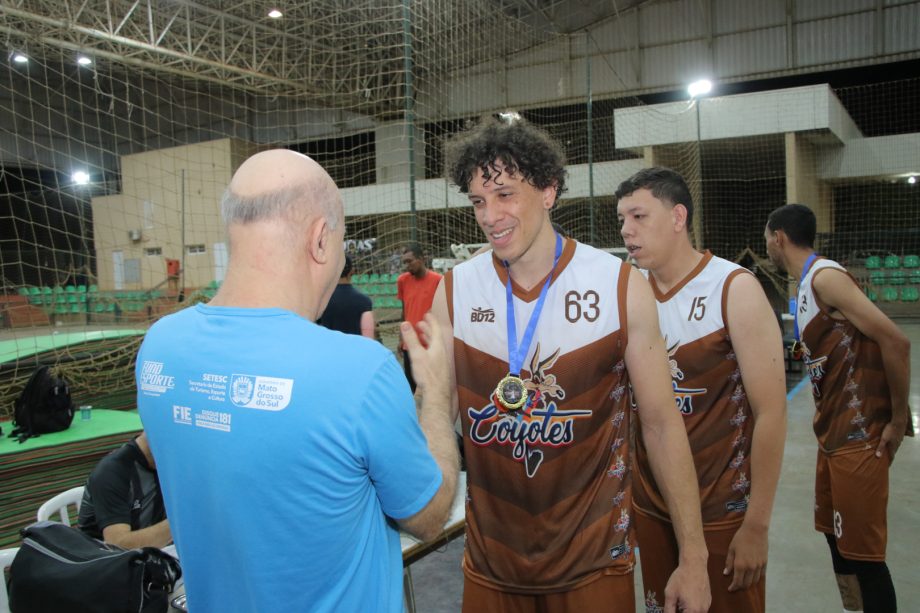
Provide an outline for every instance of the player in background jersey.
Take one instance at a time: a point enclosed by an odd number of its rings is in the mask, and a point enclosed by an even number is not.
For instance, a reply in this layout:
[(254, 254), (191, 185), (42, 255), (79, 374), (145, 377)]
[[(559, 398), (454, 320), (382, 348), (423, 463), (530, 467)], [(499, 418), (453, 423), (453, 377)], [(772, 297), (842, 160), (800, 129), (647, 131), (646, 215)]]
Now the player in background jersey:
[(842, 265), (815, 254), (816, 218), (811, 209), (801, 204), (788, 204), (770, 213), (764, 233), (770, 260), (798, 282), (796, 326), (816, 405), (814, 428), (819, 445), (816, 477), (815, 528), (826, 535), (844, 609), (869, 613), (896, 612), (896, 593), (885, 560), (887, 529), (888, 469), (911, 423), (908, 402), (910, 375), (910, 343), (905, 334), (866, 297)]
[[(659, 321), (670, 359), (670, 375), (677, 402), (675, 414), (681, 414), (688, 433), (699, 486), (705, 537), (709, 553), (709, 574), (713, 613), (761, 612), (765, 611), (765, 575), (768, 547), (768, 529), (781, 466), (786, 430), (785, 374), (781, 334), (765, 294), (756, 278), (742, 267), (692, 247), (689, 234), (693, 212), (692, 199), (684, 179), (671, 169), (657, 167), (643, 169), (621, 184), (615, 194), (622, 236), (631, 258), (647, 273), (656, 299)], [(637, 445), (637, 475), (634, 498), (635, 518), (647, 608), (657, 606), (666, 581), (678, 561), (671, 522), (648, 462), (648, 452), (640, 439)]]
[(632, 477), (631, 425), (638, 415), (663, 496), (673, 512), (681, 561), (665, 589), (665, 611), (707, 611), (710, 599), (706, 574), (706, 553), (689, 448), (668, 381), (667, 360), (648, 283), (636, 269), (608, 254), (555, 233), (549, 215), (565, 186), (564, 158), (560, 145), (513, 113), (482, 123), (452, 140), (448, 147), (447, 175), (470, 199), (476, 219), (493, 249), (456, 266), (440, 284), (431, 310), (443, 328), (453, 366), (449, 371), (461, 417), (468, 470), (467, 539), (464, 561), (464, 613), (608, 610), (635, 611), (634, 562), (630, 501)]

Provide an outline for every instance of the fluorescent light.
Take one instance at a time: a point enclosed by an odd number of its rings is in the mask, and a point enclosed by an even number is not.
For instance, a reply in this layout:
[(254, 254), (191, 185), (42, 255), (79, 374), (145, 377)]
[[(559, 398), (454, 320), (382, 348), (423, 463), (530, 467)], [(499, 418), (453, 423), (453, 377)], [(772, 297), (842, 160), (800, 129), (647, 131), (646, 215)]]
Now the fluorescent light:
[(276, 9), (273, 9), (269, 11), (268, 16), (273, 19), (277, 19), (282, 18), (283, 14), (280, 10)]
[(77, 59), (77, 63), (82, 66), (86, 66), (91, 64), (92, 60), (90, 58), (80, 55)]
[(706, 78), (692, 83), (688, 86), (688, 92), (691, 98), (694, 98), (709, 93), (712, 89), (712, 82)]
[(28, 62), (29, 61), (27, 56), (21, 53), (15, 53), (12, 58), (15, 63), (23, 64)]
[(908, 183), (912, 185), (916, 183), (917, 179), (915, 176), (910, 176), (907, 181)]
[(88, 184), (90, 180), (90, 176), (87, 172), (83, 171), (77, 171), (72, 174), (72, 179), (75, 184), (79, 185), (83, 185)]

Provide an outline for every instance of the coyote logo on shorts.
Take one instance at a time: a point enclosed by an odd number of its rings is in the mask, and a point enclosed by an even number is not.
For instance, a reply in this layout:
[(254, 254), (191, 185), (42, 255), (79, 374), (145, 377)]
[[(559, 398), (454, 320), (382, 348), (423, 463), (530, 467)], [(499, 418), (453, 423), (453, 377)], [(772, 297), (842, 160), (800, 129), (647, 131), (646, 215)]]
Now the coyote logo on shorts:
[(617, 457), (614, 463), (608, 471), (608, 476), (615, 477), (621, 480), (624, 476), (626, 471), (626, 467), (625, 463), (621, 454), (617, 456)]
[(660, 604), (658, 603), (656, 593), (650, 590), (649, 590), (646, 595), (645, 601), (646, 613), (663, 613), (664, 610)]
[(744, 492), (749, 488), (750, 484), (749, 480), (743, 472), (741, 472), (738, 478), (732, 485), (732, 490), (739, 492)]
[(626, 509), (621, 509), (620, 516), (614, 527), (617, 532), (625, 532), (628, 530), (630, 523), (630, 517)]

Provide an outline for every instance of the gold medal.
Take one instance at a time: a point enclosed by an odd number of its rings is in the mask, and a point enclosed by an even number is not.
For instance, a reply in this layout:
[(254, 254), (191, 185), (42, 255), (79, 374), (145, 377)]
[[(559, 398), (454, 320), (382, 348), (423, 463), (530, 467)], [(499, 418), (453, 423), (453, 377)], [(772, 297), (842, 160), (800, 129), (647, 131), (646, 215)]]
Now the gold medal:
[(517, 410), (523, 407), (527, 400), (527, 391), (523, 380), (519, 376), (508, 373), (498, 384), (495, 390), (495, 396), (502, 408), (509, 411)]
[(802, 359), (804, 352), (804, 344), (800, 341), (795, 341), (791, 348), (791, 354), (793, 359), (798, 360)]

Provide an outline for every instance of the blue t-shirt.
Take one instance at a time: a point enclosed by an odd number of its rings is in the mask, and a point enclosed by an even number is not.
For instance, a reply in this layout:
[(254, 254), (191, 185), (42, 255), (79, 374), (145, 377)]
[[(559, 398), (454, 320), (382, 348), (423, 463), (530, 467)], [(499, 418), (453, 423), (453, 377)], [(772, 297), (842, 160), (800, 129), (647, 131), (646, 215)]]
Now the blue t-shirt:
[(404, 519), (422, 510), (439, 488), (442, 478), (419, 426), (409, 386), (392, 353), (370, 339), (330, 331), (285, 310), (196, 306), (162, 319), (149, 329), (137, 359), (138, 408), (155, 458), (172, 531), (183, 568), (190, 607), (197, 612), (402, 611), (401, 586), (402, 560), (397, 529), (390, 518)]

